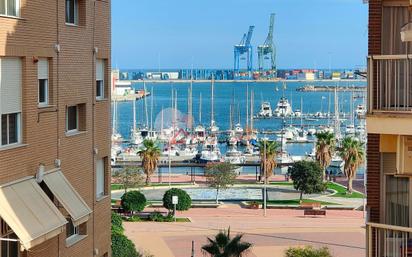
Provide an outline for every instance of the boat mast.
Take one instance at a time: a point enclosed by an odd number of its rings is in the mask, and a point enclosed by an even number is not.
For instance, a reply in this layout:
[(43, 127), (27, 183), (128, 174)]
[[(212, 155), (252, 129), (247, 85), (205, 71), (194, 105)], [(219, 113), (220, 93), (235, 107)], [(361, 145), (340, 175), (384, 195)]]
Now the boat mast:
[(212, 73), (211, 89), (211, 122), (210, 120), (211, 124), (211, 128), (213, 126), (214, 116), (214, 77)]
[(151, 104), (150, 119), (150, 129), (152, 132), (153, 128), (153, 116), (154, 100), (153, 102), (154, 98), (154, 90), (152, 86), (151, 91)]
[(113, 105), (112, 122), (113, 123), (112, 126), (112, 133), (115, 134), (116, 132), (116, 124), (117, 106), (116, 108), (117, 104), (117, 102), (118, 101), (114, 100)]
[(199, 123), (201, 126), (202, 122), (202, 94), (200, 91), (199, 100)]
[(193, 127), (192, 107), (192, 89), (193, 81), (191, 80), (190, 86), (188, 92), (188, 129), (191, 131)]
[(246, 128), (247, 132), (249, 128), (249, 89), (248, 91), (249, 86), (247, 83), (246, 102)]
[(303, 99), (301, 95), (301, 106), (300, 108), (301, 112), (301, 116), (300, 114), (301, 118), (300, 116), (301, 120), (300, 118), (301, 122), (301, 127), (303, 130)]
[(134, 99), (133, 102), (133, 133), (137, 132), (136, 131), (136, 99)]
[(146, 123), (146, 128), (150, 127), (149, 126), (148, 113), (147, 103), (147, 99), (146, 94), (147, 94), (146, 85), (144, 81), (144, 95), (145, 93), (144, 100), (145, 115)]
[(338, 100), (337, 87), (335, 87), (335, 92), (334, 90), (335, 96), (334, 94), (335, 102), (335, 125), (335, 136), (338, 140), (340, 137), (340, 125), (339, 108), (339, 104)]
[(254, 101), (254, 92), (252, 89), (251, 94), (251, 110), (250, 117), (251, 131), (253, 134), (253, 117), (254, 107), (253, 109)]
[(330, 126), (330, 122), (331, 110), (330, 111), (331, 107), (331, 93), (329, 90), (328, 103), (328, 116), (327, 125)]

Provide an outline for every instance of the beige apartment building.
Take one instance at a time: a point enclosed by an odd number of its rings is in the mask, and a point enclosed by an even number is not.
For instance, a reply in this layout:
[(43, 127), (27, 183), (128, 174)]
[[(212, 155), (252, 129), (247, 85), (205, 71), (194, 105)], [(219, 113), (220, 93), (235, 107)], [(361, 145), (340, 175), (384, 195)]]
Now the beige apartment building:
[(367, 237), (367, 257), (405, 257), (412, 256), (412, 130), (412, 1), (406, 0), (369, 0), (369, 46), (368, 69), (368, 107), (367, 122), (368, 138), (367, 161), (367, 205), (369, 214), (366, 233)]
[(110, 256), (110, 193), (109, 189), (110, 121), (110, 31), (110, 0), (0, 0), (0, 224), (0, 257), (65, 257)]

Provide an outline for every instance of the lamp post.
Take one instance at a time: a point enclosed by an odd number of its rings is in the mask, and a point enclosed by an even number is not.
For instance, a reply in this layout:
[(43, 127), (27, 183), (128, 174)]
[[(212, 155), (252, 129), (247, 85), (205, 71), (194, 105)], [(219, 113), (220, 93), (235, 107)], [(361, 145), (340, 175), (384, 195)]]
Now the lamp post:
[(266, 157), (266, 148), (267, 140), (268, 139), (264, 138), (264, 160), (263, 162), (264, 178), (263, 202), (264, 216), (265, 218), (267, 214), (266, 210), (267, 208), (267, 174), (266, 167), (267, 169)]

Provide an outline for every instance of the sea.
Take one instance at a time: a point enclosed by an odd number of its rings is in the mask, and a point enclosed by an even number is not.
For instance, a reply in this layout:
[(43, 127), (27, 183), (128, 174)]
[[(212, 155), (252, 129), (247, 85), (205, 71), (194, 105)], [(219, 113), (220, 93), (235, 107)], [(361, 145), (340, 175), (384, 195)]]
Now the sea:
[[(341, 80), (337, 81), (321, 81), (311, 82), (305, 81), (299, 82), (295, 81), (275, 82), (214, 82), (214, 119), (220, 130), (228, 130), (231, 125), (231, 115), (234, 124), (239, 123), (245, 128), (247, 121), (247, 109), (252, 93), (254, 97), (253, 107), (255, 116), (259, 111), (262, 102), (269, 102), (273, 110), (281, 97), (286, 97), (292, 105), (293, 111), (300, 108), (304, 115), (309, 113), (313, 114), (319, 112), (324, 113), (329, 112), (333, 113), (335, 106), (334, 92), (307, 92), (297, 91), (298, 88), (308, 85), (333, 87), (338, 86), (348, 87), (355, 86), (366, 86), (366, 81), (350, 81)], [(142, 90), (146, 89), (151, 95), (136, 102), (136, 122), (138, 127), (146, 125), (155, 129), (170, 127), (172, 123), (172, 116), (177, 114), (179, 127), (185, 128), (188, 120), (188, 101), (189, 89), (192, 88), (192, 117), (194, 125), (201, 124), (208, 128), (211, 118), (211, 83), (178, 83), (174, 82), (164, 83), (141, 83), (132, 84), (133, 89)], [(325, 125), (329, 122), (333, 125), (333, 121), (326, 119), (311, 120), (270, 118), (272, 119), (254, 119), (253, 127), (259, 131), (272, 131), (279, 130), (284, 126), (294, 125), (298, 126), (302, 123), (306, 126)], [(354, 110), (358, 104), (366, 105), (366, 89), (365, 92), (338, 92), (338, 107), (342, 117), (347, 117), (343, 122), (342, 126), (351, 123), (351, 109)], [(115, 125), (117, 132), (121, 134), (123, 138), (128, 139), (133, 125), (133, 102), (117, 102), (117, 121)], [(286, 149), (290, 155), (304, 155), (311, 152), (314, 143), (306, 144), (287, 144)], [(223, 153), (227, 150), (226, 145), (222, 144), (221, 149)], [(355, 126), (361, 122), (355, 118)], [(363, 168), (358, 173), (363, 174)], [(274, 135), (266, 135), (270, 138)], [(176, 109), (171, 108), (176, 105)]]

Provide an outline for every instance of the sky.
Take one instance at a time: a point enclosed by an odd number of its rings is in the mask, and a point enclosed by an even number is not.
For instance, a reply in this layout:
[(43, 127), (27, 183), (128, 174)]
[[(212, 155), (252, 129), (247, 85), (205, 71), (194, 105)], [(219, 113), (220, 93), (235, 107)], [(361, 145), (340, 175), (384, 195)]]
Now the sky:
[(277, 62), (278, 68), (352, 68), (365, 67), (367, 51), (367, 28), (368, 6), (360, 0), (169, 0), (114, 0), (112, 4), (112, 66), (124, 69), (146, 69), (209, 68), (233, 68), (233, 45), (238, 44), (250, 25), (255, 26), (252, 42), (254, 49), (254, 68), (257, 64), (257, 46), (265, 41), (268, 32), (270, 12), (276, 13), (274, 39), (277, 50)]

